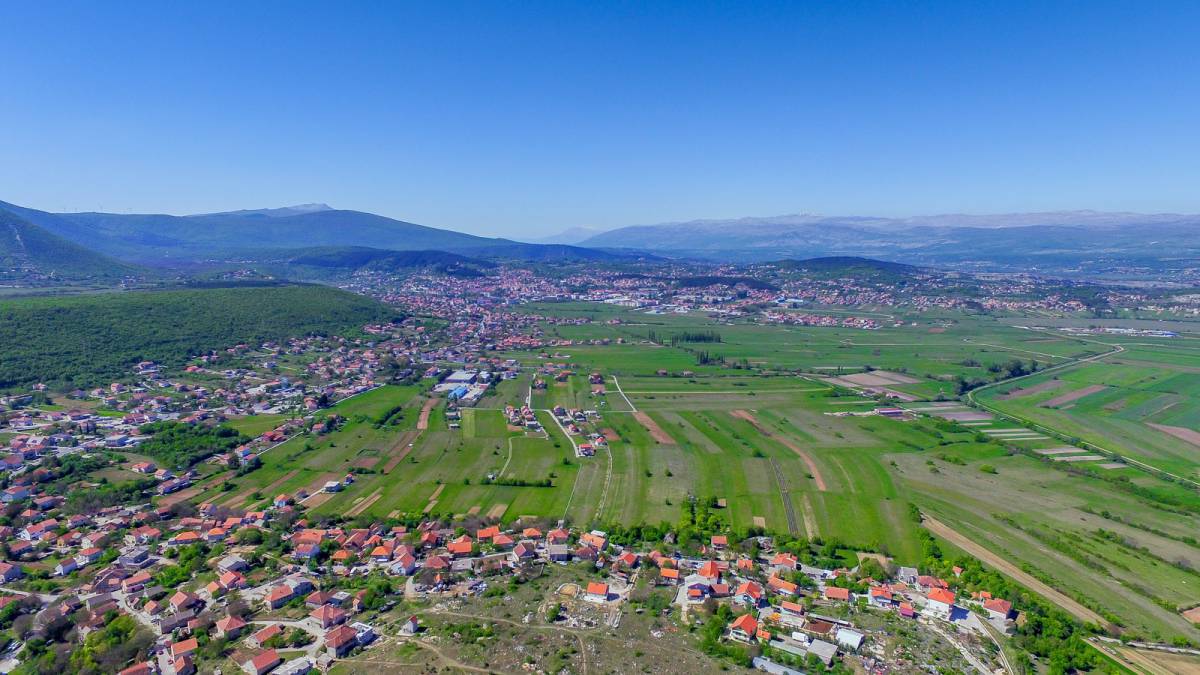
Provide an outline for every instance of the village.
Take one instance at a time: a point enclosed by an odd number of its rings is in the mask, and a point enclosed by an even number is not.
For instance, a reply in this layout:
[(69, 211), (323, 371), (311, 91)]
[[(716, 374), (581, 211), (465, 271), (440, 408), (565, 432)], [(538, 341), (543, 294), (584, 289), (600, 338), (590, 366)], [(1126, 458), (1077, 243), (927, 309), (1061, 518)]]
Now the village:
[[(507, 520), (470, 513), (458, 519), (406, 513), (373, 522), (307, 514), (314, 496), (351, 489), (357, 478), (353, 470), (307, 490), (269, 495), (269, 506), (251, 511), (193, 498), (223, 476), (254, 471), (262, 454), (300, 435), (330, 433), (346, 420), (321, 412), (390, 383), (412, 383), (441, 404), (447, 430), (460, 433), (463, 414), (510, 380), (528, 378), (528, 394), (496, 409), (510, 430), (542, 438), (561, 431), (579, 461), (592, 461), (620, 436), (601, 423), (610, 381), (599, 372), (572, 371), (570, 347), (655, 344), (652, 338), (563, 339), (546, 333), (557, 326), (587, 326), (593, 319), (528, 313), (521, 305), (551, 299), (615, 305), (653, 314), (699, 312), (725, 320), (753, 313), (755, 322), (872, 330), (903, 323), (879, 317), (805, 312), (806, 302), (829, 306), (901, 302), (879, 288), (813, 284), (754, 289), (741, 283), (681, 293), (668, 282), (599, 274), (559, 281), (503, 270), (497, 276), (471, 280), (416, 276), (382, 281), (375, 295), (413, 314), (397, 323), (364, 326), (362, 338), (310, 337), (229, 348), (194, 356), (178, 370), (143, 360), (122, 381), (60, 393), (39, 386), (0, 398), (0, 501), (4, 506), (0, 599), (1, 673), (28, 659), (62, 659), (66, 636), (85, 643), (90, 634), (123, 625), (149, 641), (133, 641), (151, 657), (120, 672), (180, 675), (238, 668), (252, 674), (325, 671), (407, 644), (429, 656), (449, 637), (439, 628), (445, 606), (470, 606), (531, 578), (554, 581), (524, 604), (525, 621), (598, 633), (639, 630), (636, 640), (656, 640), (669, 633), (700, 644), (706, 658), (783, 674), (845, 668), (882, 674), (933, 661), (961, 671), (1011, 672), (1001, 641), (1024, 620), (1009, 598), (946, 575), (899, 565), (872, 551), (842, 551), (840, 563), (780, 547), (768, 533), (712, 533), (698, 550), (677, 544), (671, 531), (657, 542), (620, 540), (564, 520)], [(161, 432), (180, 425), (205, 433), (238, 429), (198, 461), (155, 461), (137, 453)], [(543, 417), (530, 400), (577, 378), (584, 384), (588, 405), (551, 404)], [(122, 497), (107, 505), (123, 471), (150, 500)], [(908, 307), (956, 307), (963, 301), (906, 294)], [(494, 354), (515, 350), (537, 355), (537, 366)], [(900, 408), (825, 414), (903, 416)], [(1051, 300), (1036, 305), (1078, 311), (1080, 307)], [(80, 484), (92, 489), (65, 494), (63, 486)], [(658, 377), (694, 376), (662, 368)], [(559, 658), (554, 672), (576, 670)], [(522, 667), (540, 673), (536, 657)]]
[[(377, 524), (367, 528), (312, 528), (291, 495), (278, 495), (266, 511), (237, 513), (205, 503), (196, 508), (141, 506), (107, 508), (93, 514), (62, 514), (59, 501), (34, 494), (13, 522), (2, 529), (9, 561), (0, 564), (4, 585), (3, 626), (29, 640), (53, 634), (70, 620), (83, 638), (126, 615), (153, 636), (152, 659), (125, 669), (121, 673), (192, 673), (231, 661), (249, 673), (300, 673), (328, 667), (386, 640), (424, 640), (421, 609), (444, 598), (471, 598), (544, 566), (581, 565), (587, 582), (561, 585), (549, 599), (556, 609), (546, 621), (603, 630), (620, 622), (635, 587), (663, 588), (672, 594), (671, 606), (662, 610), (682, 626), (729, 614), (722, 641), (756, 647), (755, 665), (770, 672), (797, 672), (784, 665), (852, 659), (868, 666), (888, 662), (882, 642), (856, 618), (874, 612), (890, 613), (944, 635), (969, 662), (990, 673), (997, 650), (985, 647), (1020, 621), (1009, 601), (983, 592), (955, 594), (955, 580), (923, 575), (913, 568), (890, 568), (870, 557), (871, 567), (828, 569), (807, 565), (791, 552), (773, 551), (769, 536), (740, 542), (715, 534), (697, 557), (613, 544), (604, 532), (563, 528), (483, 526), (471, 531), (450, 523), (421, 520), (413, 526)], [(78, 585), (62, 588), (33, 583), (24, 567), (49, 553), (60, 561), (49, 576), (79, 578)], [(21, 637), (13, 636), (6, 655), (19, 651)]]

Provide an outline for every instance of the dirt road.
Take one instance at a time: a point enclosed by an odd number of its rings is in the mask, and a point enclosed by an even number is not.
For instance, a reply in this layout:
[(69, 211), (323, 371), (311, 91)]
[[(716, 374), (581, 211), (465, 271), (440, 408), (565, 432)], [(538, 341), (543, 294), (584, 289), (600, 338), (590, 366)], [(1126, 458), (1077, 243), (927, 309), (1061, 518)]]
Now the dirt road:
[(946, 540), (1040, 595), (1070, 614), (1083, 621), (1103, 626), (1108, 624), (1101, 616), (1068, 596), (1052, 588), (991, 551), (946, 525), (927, 515), (923, 515), (922, 525), (934, 534)]

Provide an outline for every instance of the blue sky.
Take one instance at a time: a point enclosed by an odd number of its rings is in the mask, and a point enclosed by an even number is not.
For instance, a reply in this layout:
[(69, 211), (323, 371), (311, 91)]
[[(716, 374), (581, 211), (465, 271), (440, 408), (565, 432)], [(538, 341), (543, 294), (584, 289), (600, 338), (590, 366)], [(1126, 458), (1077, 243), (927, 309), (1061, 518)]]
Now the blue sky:
[(5, 3), (0, 8), (0, 199), (43, 209), (189, 213), (320, 201), (435, 226), (486, 234), (536, 236), (579, 225), (609, 227), (674, 220), (796, 213), (887, 215), (1075, 209), (1200, 212), (1200, 51), (1200, 3), (1093, 2), (551, 3)]

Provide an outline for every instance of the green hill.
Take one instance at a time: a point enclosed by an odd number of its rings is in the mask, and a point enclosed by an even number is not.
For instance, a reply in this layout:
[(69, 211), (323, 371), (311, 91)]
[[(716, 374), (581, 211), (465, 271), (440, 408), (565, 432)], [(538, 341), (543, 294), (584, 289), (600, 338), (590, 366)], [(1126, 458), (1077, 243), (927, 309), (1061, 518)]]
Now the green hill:
[(178, 366), (196, 354), (244, 342), (250, 344), (312, 334), (347, 334), (367, 323), (387, 321), (398, 317), (393, 309), (368, 298), (329, 287), (312, 285), (281, 285), (273, 286), (235, 287), (29, 298), (0, 301), (0, 391), (41, 382), (60, 387), (100, 385), (128, 375), (131, 365), (149, 359), (168, 366)]
[(6, 210), (0, 209), (0, 278), (17, 279), (27, 279), (31, 277), (41, 277), (68, 280), (118, 278), (138, 271), (134, 266), (114, 260), (54, 234)]

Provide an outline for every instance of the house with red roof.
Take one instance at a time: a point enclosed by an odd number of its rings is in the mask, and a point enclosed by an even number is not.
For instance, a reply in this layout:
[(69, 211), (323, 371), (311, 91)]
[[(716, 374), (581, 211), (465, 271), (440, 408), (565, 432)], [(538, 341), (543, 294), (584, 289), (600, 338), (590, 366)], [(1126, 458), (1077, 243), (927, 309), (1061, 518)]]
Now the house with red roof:
[(735, 619), (729, 626), (729, 638), (744, 642), (751, 642), (755, 640), (758, 632), (758, 620), (751, 614), (743, 614)]
[(846, 602), (850, 601), (850, 589), (832, 586), (826, 586), (823, 595), (826, 600)]
[(945, 620), (949, 620), (956, 598), (955, 594), (947, 589), (939, 588), (935, 588), (928, 593), (924, 614)]
[(243, 670), (252, 675), (264, 675), (272, 670), (282, 663), (282, 660), (274, 649), (269, 649), (247, 660), (241, 664)]
[(984, 601), (983, 605), (984, 609), (993, 620), (1002, 622), (1010, 619), (1013, 613), (1013, 607), (1011, 602), (1003, 599), (995, 598)]
[(324, 642), (329, 656), (336, 658), (342, 657), (357, 645), (357, 634), (355, 630), (349, 626), (343, 624), (327, 632), (324, 638)]
[(606, 602), (608, 598), (609, 588), (607, 584), (600, 582), (589, 582), (586, 588), (584, 599), (591, 602)]

